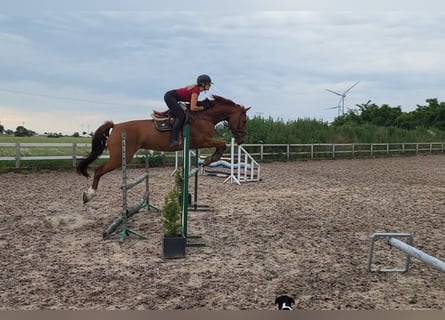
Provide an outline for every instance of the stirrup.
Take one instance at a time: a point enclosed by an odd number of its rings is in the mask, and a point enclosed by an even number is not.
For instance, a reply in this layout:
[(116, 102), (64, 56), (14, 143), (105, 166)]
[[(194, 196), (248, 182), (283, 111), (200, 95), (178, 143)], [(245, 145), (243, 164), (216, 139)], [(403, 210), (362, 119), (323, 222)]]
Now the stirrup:
[(169, 143), (169, 147), (175, 147), (180, 146), (180, 142), (178, 140), (174, 140)]

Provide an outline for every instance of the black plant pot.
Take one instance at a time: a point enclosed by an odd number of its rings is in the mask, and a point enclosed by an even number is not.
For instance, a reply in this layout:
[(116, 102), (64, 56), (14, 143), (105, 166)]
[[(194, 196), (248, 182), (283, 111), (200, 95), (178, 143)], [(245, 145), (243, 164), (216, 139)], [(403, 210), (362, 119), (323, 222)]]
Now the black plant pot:
[(186, 239), (183, 235), (179, 235), (175, 237), (170, 237), (164, 236), (163, 239), (163, 257), (166, 259), (180, 258), (184, 258), (185, 256)]

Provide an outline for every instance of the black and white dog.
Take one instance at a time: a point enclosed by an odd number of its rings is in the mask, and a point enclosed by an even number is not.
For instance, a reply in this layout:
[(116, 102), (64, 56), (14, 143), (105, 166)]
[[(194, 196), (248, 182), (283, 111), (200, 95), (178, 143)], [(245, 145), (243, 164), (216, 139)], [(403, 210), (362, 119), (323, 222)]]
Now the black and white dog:
[(275, 299), (275, 304), (278, 305), (278, 310), (292, 310), (292, 304), (295, 304), (295, 300), (293, 298), (286, 295), (281, 295)]

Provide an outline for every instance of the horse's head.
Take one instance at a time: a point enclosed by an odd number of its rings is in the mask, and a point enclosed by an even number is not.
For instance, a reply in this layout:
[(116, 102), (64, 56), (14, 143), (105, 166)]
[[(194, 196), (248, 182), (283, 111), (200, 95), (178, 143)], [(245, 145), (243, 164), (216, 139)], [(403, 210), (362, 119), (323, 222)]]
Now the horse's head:
[(238, 105), (236, 109), (236, 112), (233, 112), (227, 120), (230, 129), (234, 137), (237, 144), (240, 145), (245, 142), (245, 140), (247, 133), (247, 111), (251, 108), (247, 108)]
[(225, 115), (223, 120), (227, 121), (230, 129), (234, 137), (237, 144), (240, 145), (245, 142), (247, 131), (247, 112), (250, 108), (246, 108), (236, 103), (231, 100), (223, 98), (215, 95), (213, 96), (215, 104), (219, 104), (224, 106), (225, 110)]

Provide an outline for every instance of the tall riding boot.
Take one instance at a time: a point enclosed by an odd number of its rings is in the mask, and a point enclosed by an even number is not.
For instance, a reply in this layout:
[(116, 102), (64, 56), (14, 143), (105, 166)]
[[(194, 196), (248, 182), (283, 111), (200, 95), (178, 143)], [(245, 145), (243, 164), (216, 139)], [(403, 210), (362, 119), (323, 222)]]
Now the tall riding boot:
[(174, 124), (173, 125), (172, 131), (170, 139), (170, 143), (169, 146), (172, 147), (176, 147), (180, 145), (179, 140), (178, 142), (178, 137), (181, 127), (180, 121), (179, 121), (176, 119)]

